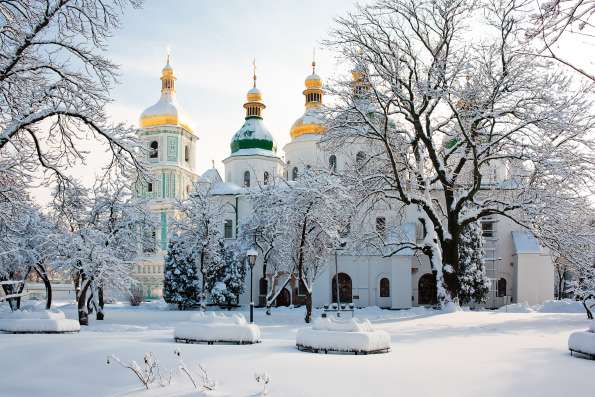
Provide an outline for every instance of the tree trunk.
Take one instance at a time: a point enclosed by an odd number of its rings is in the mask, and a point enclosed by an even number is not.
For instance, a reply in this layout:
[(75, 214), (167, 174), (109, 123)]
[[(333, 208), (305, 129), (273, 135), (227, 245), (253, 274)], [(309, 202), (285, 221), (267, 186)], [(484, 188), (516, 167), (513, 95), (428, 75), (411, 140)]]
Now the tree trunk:
[(306, 312), (305, 321), (306, 323), (310, 323), (312, 319), (312, 293), (308, 291), (305, 296), (305, 300)]
[(43, 282), (46, 290), (46, 310), (49, 310), (51, 308), (52, 300), (52, 288), (51, 284), (49, 280), (49, 277), (45, 268), (42, 264), (38, 264), (38, 265), (34, 267), (34, 269)]
[(588, 300), (591, 298), (595, 298), (595, 296), (591, 295), (589, 296), (587, 296), (582, 302), (585, 309), (587, 313), (587, 317), (589, 320), (593, 320), (594, 318), (592, 310), (591, 312), (591, 307), (587, 304), (587, 300)]
[(81, 285), (82, 287), (79, 294), (78, 301), (78, 312), (79, 324), (83, 326), (89, 326), (89, 321), (87, 309), (87, 301), (86, 296), (91, 282), (86, 280), (83, 275), (81, 278)]
[[(451, 239), (442, 244), (442, 261), (444, 282), (444, 286), (453, 300), (457, 301), (461, 287), (458, 275), (460, 271), (459, 261), (458, 242), (456, 238)], [(453, 271), (448, 273), (445, 269), (447, 265), (452, 266)]]
[(104, 306), (103, 287), (99, 286), (101, 287), (98, 287), (98, 303), (96, 315), (96, 319), (99, 320), (104, 320), (104, 311), (103, 313)]

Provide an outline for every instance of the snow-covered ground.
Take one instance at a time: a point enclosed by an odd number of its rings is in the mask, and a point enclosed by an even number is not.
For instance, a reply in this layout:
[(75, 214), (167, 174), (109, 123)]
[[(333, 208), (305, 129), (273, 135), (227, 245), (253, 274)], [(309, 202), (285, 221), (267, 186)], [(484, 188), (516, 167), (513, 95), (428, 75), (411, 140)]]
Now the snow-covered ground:
[[(295, 347), (296, 331), (303, 326), (304, 309), (276, 309), (270, 317), (257, 308), (255, 318), (262, 331), (262, 343), (254, 345), (186, 345), (173, 343), (173, 330), (177, 324), (188, 320), (193, 312), (168, 311), (160, 304), (149, 304), (136, 308), (123, 305), (107, 305), (106, 320), (83, 328), (79, 334), (57, 335), (18, 335), (0, 334), (0, 394), (4, 396), (138, 396), (198, 396), (187, 379), (177, 376), (171, 386), (144, 391), (130, 372), (116, 365), (106, 365), (106, 357), (114, 352), (122, 361), (141, 360), (145, 352), (153, 352), (166, 369), (175, 366), (174, 348), (180, 349), (187, 364), (201, 363), (218, 383), (218, 390), (228, 396), (256, 396), (260, 389), (254, 378), (255, 373), (266, 371), (270, 375), (269, 396), (483, 396), (588, 396), (595, 390), (595, 362), (571, 357), (566, 349), (570, 331), (589, 328), (585, 313), (545, 313), (536, 308), (524, 313), (488, 312), (457, 312), (444, 314), (421, 308), (405, 311), (391, 311), (372, 308), (357, 311), (356, 316), (370, 319), (374, 327), (389, 332), (392, 342), (391, 353), (367, 356), (327, 355), (300, 352)], [(62, 306), (68, 317), (75, 315), (73, 306)]]

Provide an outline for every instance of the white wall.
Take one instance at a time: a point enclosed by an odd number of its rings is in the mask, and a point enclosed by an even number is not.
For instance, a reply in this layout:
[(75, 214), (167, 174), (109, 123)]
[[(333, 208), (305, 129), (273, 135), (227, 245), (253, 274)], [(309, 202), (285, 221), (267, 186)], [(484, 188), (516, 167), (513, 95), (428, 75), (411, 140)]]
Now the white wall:
[(554, 298), (554, 273), (553, 264), (550, 256), (542, 254), (519, 254), (514, 256), (515, 281), (514, 292), (515, 301), (519, 303), (525, 302), (531, 305), (539, 304), (547, 300)]

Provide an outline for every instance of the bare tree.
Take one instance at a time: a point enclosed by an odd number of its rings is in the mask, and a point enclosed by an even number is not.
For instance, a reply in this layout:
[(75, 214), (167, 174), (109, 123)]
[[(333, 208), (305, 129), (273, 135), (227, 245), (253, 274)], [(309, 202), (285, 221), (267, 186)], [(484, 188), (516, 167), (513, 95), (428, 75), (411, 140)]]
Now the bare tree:
[(576, 86), (568, 76), (554, 69), (540, 57), (529, 54), (523, 39), (523, 29), (518, 23), (524, 4), (516, 1), (498, 2), (382, 0), (339, 19), (328, 45), (338, 50), (344, 59), (354, 65), (352, 78), (337, 81), (330, 89), (336, 100), (328, 112), (326, 144), (338, 149), (347, 145), (362, 145), (370, 156), (360, 178), (367, 186), (368, 200), (382, 200), (400, 203), (415, 214), (423, 230), (423, 242), (404, 241), (392, 253), (405, 249), (420, 250), (428, 256), (438, 282), (438, 295), (442, 302), (457, 300), (461, 291), (461, 278), (465, 271), (459, 258), (461, 235), (465, 227), (486, 217), (499, 216), (507, 218), (523, 227), (532, 228), (534, 215), (556, 209), (592, 192), (595, 175), (592, 134), (595, 120), (588, 97), (590, 87)]
[(254, 193), (253, 203), (256, 209), (260, 209), (264, 217), (274, 224), (280, 243), (276, 254), (279, 268), (286, 274), (296, 279), (304, 290), (306, 310), (305, 321), (310, 323), (312, 314), (312, 292), (313, 284), (325, 268), (333, 250), (341, 245), (343, 233), (347, 230), (351, 215), (355, 209), (353, 193), (337, 176), (308, 169), (296, 182), (280, 181)]
[(566, 58), (560, 56), (554, 46), (568, 35), (573, 34), (590, 39), (595, 43), (595, 31), (593, 21), (595, 14), (595, 1), (591, 0), (549, 0), (542, 2), (537, 2), (537, 10), (531, 18), (531, 23), (526, 34), (529, 39), (539, 41), (537, 54), (557, 61), (592, 81), (595, 81), (595, 74), (582, 67)]
[(131, 277), (133, 263), (145, 243), (143, 239), (146, 235), (141, 231), (155, 228), (154, 220), (146, 204), (143, 200), (134, 197), (130, 188), (131, 184), (123, 180), (115, 184), (100, 185), (92, 191), (79, 186), (75, 189), (67, 189), (64, 200), (54, 200), (54, 210), (56, 218), (67, 231), (66, 236), (60, 247), (63, 268), (68, 269), (73, 276), (77, 290), (77, 300), (80, 325), (88, 325), (88, 316), (90, 309), (97, 311), (97, 320), (103, 320), (103, 292), (107, 287), (127, 292), (135, 282)]
[(107, 170), (135, 168), (145, 175), (147, 168), (138, 153), (139, 143), (133, 128), (110, 124), (105, 109), (105, 104), (110, 101), (109, 92), (117, 78), (117, 67), (101, 53), (106, 47), (106, 41), (119, 25), (122, 11), (129, 5), (140, 6), (141, 0), (11, 0), (0, 2), (0, 173), (9, 173), (26, 181), (40, 166), (57, 185), (60, 194), (71, 181), (64, 169), (78, 163), (84, 163), (87, 155), (80, 142), (91, 137), (107, 144), (111, 159), (106, 166)]

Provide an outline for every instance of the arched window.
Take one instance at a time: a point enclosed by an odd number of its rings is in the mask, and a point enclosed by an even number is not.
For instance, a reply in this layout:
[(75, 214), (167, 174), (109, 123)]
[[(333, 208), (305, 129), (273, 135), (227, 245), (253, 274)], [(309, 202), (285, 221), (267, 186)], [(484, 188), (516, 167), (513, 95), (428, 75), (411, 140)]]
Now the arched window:
[(224, 238), (229, 239), (233, 238), (233, 221), (229, 219), (226, 219), (224, 223)]
[(189, 162), (190, 158), (190, 150), (189, 146), (186, 145), (184, 148), (184, 154), (186, 163), (187, 162)]
[(297, 180), (298, 176), (298, 167), (293, 167), (292, 172), (292, 180)]
[(265, 185), (268, 185), (269, 181), (269, 175), (268, 171), (265, 171), (263, 177), (263, 181)]
[(332, 172), (336, 172), (337, 166), (337, 159), (335, 155), (334, 154), (329, 157), (329, 168)]
[(268, 287), (268, 282), (266, 278), (265, 277), (261, 277), (259, 281), (259, 295), (264, 296), (266, 296)]
[(159, 156), (159, 149), (158, 151), (159, 145), (157, 141), (152, 141), (150, 144), (149, 157), (152, 158), (158, 158)]
[[(352, 281), (349, 275), (345, 273), (339, 273), (339, 288), (338, 286), (340, 302), (341, 304), (348, 303), (352, 303)], [(337, 302), (337, 279), (336, 274), (332, 280), (332, 298), (333, 302)]]
[(190, 193), (191, 189), (191, 185), (187, 184), (189, 185), (186, 185), (186, 193)]
[(356, 155), (356, 164), (359, 168), (360, 167), (364, 164), (366, 158), (366, 154), (362, 151), (359, 151)]
[(437, 304), (437, 289), (436, 276), (431, 273), (426, 273), (419, 279), (418, 284), (418, 304)]
[(389, 279), (385, 277), (380, 280), (379, 291), (380, 298), (381, 297), (390, 297), (390, 283)]
[(147, 191), (150, 192), (154, 191), (153, 190), (153, 184), (149, 182), (147, 187)]
[(497, 295), (498, 297), (502, 297), (506, 296), (507, 287), (507, 283), (506, 279), (502, 278), (500, 278), (497, 282)]
[(250, 173), (249, 171), (245, 171), (244, 174), (243, 182), (245, 187), (250, 187)]

